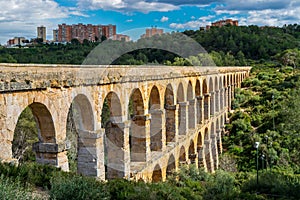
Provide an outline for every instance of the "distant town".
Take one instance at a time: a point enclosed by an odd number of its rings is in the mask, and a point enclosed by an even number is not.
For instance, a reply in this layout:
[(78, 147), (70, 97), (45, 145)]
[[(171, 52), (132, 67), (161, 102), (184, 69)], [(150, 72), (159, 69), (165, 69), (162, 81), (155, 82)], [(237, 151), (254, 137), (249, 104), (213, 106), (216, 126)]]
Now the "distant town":
[[(76, 40), (81, 43), (85, 41), (92, 42), (97, 42), (102, 41), (107, 39), (123, 41), (127, 42), (132, 40), (128, 35), (121, 34), (117, 34), (117, 29), (116, 25), (109, 24), (107, 25), (101, 25), (83, 24), (81, 23), (69, 25), (64, 23), (62, 24), (58, 24), (58, 28), (53, 30), (53, 40), (47, 40), (46, 35), (46, 27), (44, 26), (37, 27), (37, 37), (29, 39), (22, 37), (17, 36), (13, 38), (8, 40), (6, 47), (10, 48), (23, 46), (24, 47), (39, 43), (62, 43), (64, 44), (72, 42), (72, 40)], [(200, 31), (208, 30), (212, 27), (221, 27), (227, 25), (238, 26), (238, 20), (227, 19), (218, 21), (204, 27), (199, 27)], [(164, 33), (164, 30), (156, 27), (152, 27), (145, 30), (145, 33), (140, 36), (140, 38), (147, 38), (151, 37), (155, 35), (160, 35)]]

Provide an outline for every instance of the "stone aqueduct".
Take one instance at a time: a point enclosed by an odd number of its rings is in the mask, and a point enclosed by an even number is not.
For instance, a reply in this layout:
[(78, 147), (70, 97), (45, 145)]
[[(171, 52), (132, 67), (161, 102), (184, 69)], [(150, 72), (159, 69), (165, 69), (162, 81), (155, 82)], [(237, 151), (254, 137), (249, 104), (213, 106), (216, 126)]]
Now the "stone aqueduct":
[[(0, 64), (0, 158), (8, 162), (12, 160), (12, 142), (14, 138), (14, 131), (21, 113), (29, 105), (37, 121), (39, 142), (33, 145), (36, 155), (37, 162), (51, 164), (68, 171), (69, 167), (67, 158), (68, 144), (66, 140), (66, 127), (68, 113), (71, 107), (75, 108), (78, 116), (75, 121), (78, 135), (78, 147), (77, 164), (78, 172), (90, 176), (95, 176), (101, 179), (108, 179), (121, 177), (151, 181), (165, 180), (167, 175), (173, 170), (177, 170), (180, 165), (193, 163), (212, 172), (218, 167), (218, 156), (222, 151), (222, 135), (224, 131), (224, 127), (234, 94), (234, 89), (241, 86), (241, 82), (248, 76), (250, 71), (250, 67), (204, 67), (130, 66), (114, 66), (102, 67), (92, 66)], [(101, 117), (104, 100), (108, 104), (110, 115), (109, 121), (105, 127), (101, 126)]]

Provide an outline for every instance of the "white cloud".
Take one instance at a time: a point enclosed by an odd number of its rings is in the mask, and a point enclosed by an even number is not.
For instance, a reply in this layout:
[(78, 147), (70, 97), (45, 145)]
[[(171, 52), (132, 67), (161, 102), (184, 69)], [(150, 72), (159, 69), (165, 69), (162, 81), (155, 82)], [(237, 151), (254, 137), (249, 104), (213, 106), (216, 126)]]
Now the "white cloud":
[(243, 10), (245, 11), (258, 10), (273, 9), (271, 10), (283, 9), (288, 8), (290, 5), (294, 0), (253, 0), (245, 0), (239, 3), (238, 4), (236, 0), (225, 0), (226, 5), (224, 6), (226, 10)]
[(210, 15), (206, 16), (204, 16), (199, 18), (199, 20), (203, 22), (207, 22), (207, 21), (212, 19), (216, 16)]
[(129, 19), (125, 21), (129, 23), (134, 21), (132, 20), (134, 19)]
[(0, 19), (5, 19), (5, 21), (28, 21), (37, 19), (42, 20), (42, 19), (57, 18), (67, 17), (68, 15), (65, 8), (59, 6), (55, 1), (49, 0), (45, 1), (41, 0), (12, 0), (8, 2), (7, 0), (0, 0)]
[(298, 7), (294, 8), (290, 8), (289, 10), (281, 9), (283, 10), (273, 10), (269, 9), (257, 11), (250, 11), (248, 12), (249, 16), (247, 18), (246, 23), (247, 25), (254, 24), (260, 25), (277, 26), (281, 26), (285, 24), (289, 24), (300, 20), (300, 8)]
[(127, 12), (140, 11), (138, 12), (148, 13), (152, 11), (165, 12), (179, 9), (179, 6), (174, 5), (171, 3), (165, 3), (155, 2), (157, 1), (152, 2), (140, 0), (109, 0), (111, 1), (103, 0), (78, 0), (78, 4), (79, 8), (89, 10), (96, 10), (100, 9), (107, 10), (112, 10), (126, 13)]
[(162, 22), (166, 22), (170, 19), (168, 17), (164, 16), (159, 20)]
[(172, 23), (168, 26), (170, 26), (170, 28), (182, 30), (185, 29), (199, 29), (201, 27), (211, 24), (211, 22), (209, 20), (213, 19), (216, 16), (210, 15), (206, 16), (203, 16), (195, 20), (195, 18), (194, 16), (194, 20), (189, 21), (184, 23)]
[(234, 10), (217, 10), (215, 11), (217, 15), (226, 14), (235, 15), (240, 13), (240, 11)]
[(36, 37), (36, 27), (43, 25), (47, 27), (48, 36), (52, 38), (51, 30), (57, 26), (57, 20), (71, 16), (69, 15), (86, 16), (75, 8), (67, 8), (61, 6), (53, 0), (10, 0), (9, 2), (6, 0), (0, 0), (0, 28), (1, 32), (0, 37), (0, 43), (5, 44), (7, 40), (13, 37), (18, 36), (24, 36), (28, 38)]
[(224, 14), (227, 15), (226, 18), (234, 18), (239, 20), (239, 25), (257, 25), (261, 26), (265, 25), (270, 26), (281, 26), (285, 24), (292, 24), (296, 23), (300, 21), (300, 2), (297, 0), (284, 0), (286, 1), (278, 0), (246, 0), (242, 3), (238, 3), (234, 0), (225, 0), (226, 4), (221, 4), (216, 7), (214, 11), (218, 15), (225, 17)]
[(103, 9), (119, 9), (126, 8), (127, 5), (128, 7), (127, 3), (122, 0), (108, 0), (110, 1), (104, 0), (79, 0), (78, 3), (78, 5), (82, 8), (87, 8), (92, 10)]
[(172, 23), (168, 26), (170, 26), (170, 28), (175, 29), (198, 29), (202, 26), (208, 25), (206, 24), (208, 23), (197, 20), (192, 20), (194, 21), (190, 21), (185, 23)]

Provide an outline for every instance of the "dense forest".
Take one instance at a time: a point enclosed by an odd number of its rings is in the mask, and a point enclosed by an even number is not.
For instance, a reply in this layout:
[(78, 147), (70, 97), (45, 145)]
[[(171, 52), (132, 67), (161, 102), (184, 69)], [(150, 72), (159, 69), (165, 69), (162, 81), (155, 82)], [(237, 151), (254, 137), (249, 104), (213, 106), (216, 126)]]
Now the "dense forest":
[[(280, 54), (287, 50), (293, 51), (288, 53), (295, 55), (300, 53), (294, 49), (299, 49), (300, 43), (300, 25), (295, 24), (282, 27), (282, 28), (273, 27), (243, 26), (238, 27), (234, 26), (226, 26), (219, 28), (213, 27), (206, 31), (195, 31), (189, 30), (184, 32), (185, 35), (197, 42), (207, 51), (218, 66), (241, 65), (250, 65), (253, 61), (278, 60)], [(192, 62), (178, 62), (178, 56), (176, 53), (163, 50), (167, 46), (173, 49), (182, 48), (187, 52), (189, 49), (190, 41), (183, 37), (178, 38), (178, 33), (172, 33), (149, 39), (141, 39), (135, 42), (127, 42), (106, 40), (101, 43), (110, 44), (110, 53), (116, 49), (127, 49), (128, 53), (121, 55), (117, 59), (105, 64), (125, 64), (138, 65), (152, 63), (186, 65)], [(38, 44), (30, 46), (27, 48), (8, 48), (0, 47), (0, 62), (21, 63), (36, 63), (69, 64), (82, 64), (91, 51), (101, 44), (100, 42), (88, 42), (87, 40), (81, 43), (74, 39), (70, 43), (64, 44)], [(145, 48), (152, 42), (157, 48)], [(193, 52), (188, 52), (188, 55), (193, 56)], [(176, 42), (173, 41), (176, 37)], [(179, 40), (182, 40), (177, 44)], [(158, 47), (164, 47), (159, 49)], [(107, 55), (101, 55), (102, 57)]]
[[(300, 100), (300, 52), (299, 48), (300, 34), (300, 25), (289, 25), (281, 28), (251, 26), (247, 27), (237, 27), (227, 26), (220, 28), (213, 28), (207, 31), (185, 31), (184, 33), (198, 42), (206, 49), (216, 65), (252, 65), (251, 76), (243, 81), (242, 88), (236, 89), (234, 98), (232, 102), (232, 112), (229, 113), (230, 123), (226, 124), (226, 134), (222, 137), (224, 152), (220, 158), (220, 168), (213, 174), (206, 173), (203, 169), (197, 169), (193, 166), (187, 167), (182, 167), (179, 171), (168, 177), (166, 182), (154, 183), (134, 182), (126, 180), (114, 180), (106, 182), (102, 182), (92, 178), (83, 177), (73, 172), (69, 173), (62, 172), (58, 169), (47, 166), (41, 166), (34, 163), (34, 155), (29, 147), (35, 142), (37, 133), (30, 108), (25, 109), (20, 118), (15, 132), (13, 154), (22, 164), (18, 166), (6, 164), (0, 164), (0, 198), (11, 199), (107, 199), (260, 199), (300, 199)], [(0, 62), (35, 63), (54, 63), (81, 64), (92, 49), (100, 44), (86, 42), (81, 44), (74, 40), (70, 44), (62, 45), (53, 44), (33, 46), (29, 48), (12, 49), (0, 48)], [(111, 63), (115, 64), (139, 64), (156, 63), (170, 65), (205, 65), (206, 56), (203, 52), (185, 59), (176, 54), (164, 50), (146, 48), (128, 52)], [(135, 43), (131, 42), (125, 47), (129, 50), (148, 41), (142, 40)], [(259, 158), (259, 183), (256, 178), (256, 152)], [(111, 40), (109, 45), (118, 46), (120, 42)], [(257, 151), (254, 147), (254, 142), (261, 142)], [(70, 131), (75, 128), (69, 127)], [(170, 36), (165, 36), (164, 40)]]

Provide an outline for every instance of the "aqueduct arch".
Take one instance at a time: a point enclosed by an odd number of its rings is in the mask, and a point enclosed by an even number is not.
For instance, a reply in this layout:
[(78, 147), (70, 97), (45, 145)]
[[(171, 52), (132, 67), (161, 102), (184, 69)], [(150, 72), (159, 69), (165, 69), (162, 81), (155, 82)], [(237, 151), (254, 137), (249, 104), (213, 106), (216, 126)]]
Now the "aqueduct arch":
[(202, 112), (203, 108), (203, 97), (201, 93), (201, 85), (199, 79), (196, 80), (195, 90), (195, 94), (196, 98), (195, 97), (196, 103), (196, 123), (199, 124), (203, 123), (203, 110)]
[(93, 156), (86, 150), (91, 147), (86, 140), (86, 136), (89, 132), (93, 132), (95, 127), (94, 118), (94, 112), (91, 103), (87, 97), (83, 94), (77, 94), (73, 99), (70, 105), (68, 113), (66, 128), (66, 141), (67, 149), (69, 153), (68, 159), (70, 164), (72, 160), (76, 166), (77, 172), (81, 174), (85, 174), (86, 168), (86, 163), (91, 163), (92, 158)]
[(168, 84), (165, 91), (165, 95), (164, 99), (165, 103), (164, 107), (166, 111), (165, 119), (166, 127), (166, 143), (175, 142), (176, 140), (175, 136), (177, 135), (177, 131), (176, 122), (175, 120), (178, 113), (176, 111), (178, 110), (174, 100), (174, 97), (173, 88), (171, 84)]
[(38, 134), (40, 142), (45, 143), (55, 143), (55, 135), (56, 137), (53, 119), (48, 109), (44, 104), (35, 102), (28, 106), (31, 110), (36, 120), (36, 121), (38, 128)]
[(215, 95), (214, 86), (213, 77), (210, 77), (209, 80), (209, 92), (211, 96), (210, 97), (210, 114), (209, 119), (210, 117), (210, 116), (215, 114)]
[(163, 114), (164, 114), (161, 109), (160, 95), (157, 87), (153, 85), (153, 87), (150, 94), (149, 103), (149, 114), (151, 114), (150, 127), (150, 141), (151, 141), (150, 145), (151, 151), (162, 151), (163, 143), (165, 144), (165, 135), (163, 140), (163, 136), (162, 125), (163, 119)]
[(184, 146), (181, 146), (179, 155), (179, 159), (180, 165), (182, 165), (187, 164), (186, 151)]
[(176, 169), (176, 162), (175, 158), (173, 154), (172, 153), (169, 157), (167, 165), (166, 174), (167, 177), (171, 175), (172, 175), (172, 174)]
[(121, 122), (122, 112), (121, 104), (119, 98), (115, 92), (109, 92), (105, 98), (102, 108), (102, 113), (101, 118), (102, 126), (105, 130), (104, 139), (104, 154), (105, 176), (106, 179), (121, 178), (125, 176), (126, 162), (126, 155), (124, 150), (126, 147), (126, 134), (124, 131), (124, 126)]
[(214, 84), (215, 100), (215, 111), (217, 114), (220, 110), (220, 91), (219, 84), (219, 80), (217, 76), (215, 76)]
[(178, 119), (179, 125), (178, 123), (179, 129), (179, 135), (185, 135), (187, 132), (188, 127), (187, 114), (188, 102), (185, 102), (185, 95), (183, 85), (181, 82), (178, 86), (177, 95), (177, 104), (179, 105), (178, 112)]
[(190, 141), (189, 149), (188, 154), (189, 152), (189, 159), (191, 164), (195, 164), (197, 159), (197, 155), (195, 149), (195, 145), (193, 140)]
[[(36, 123), (37, 133), (38, 142), (34, 143), (32, 149), (35, 153), (36, 161), (39, 163), (44, 163), (51, 164), (56, 163), (56, 161), (53, 157), (51, 153), (46, 153), (48, 152), (43, 151), (44, 144), (49, 143), (47, 144), (52, 145), (56, 143), (56, 133), (53, 118), (50, 112), (47, 107), (43, 104), (38, 102), (34, 102), (27, 106), (31, 111), (34, 117)], [(14, 130), (16, 130), (19, 123), (19, 120), (18, 120), (15, 126)], [(13, 135), (13, 142), (15, 141), (15, 137), (17, 136)], [(17, 117), (20, 118), (21, 114)], [(24, 109), (21, 113), (25, 110), (26, 109)]]
[(130, 125), (130, 135), (129, 139), (130, 149), (131, 155), (130, 153), (131, 162), (146, 162), (146, 147), (147, 149), (146, 140), (146, 132), (147, 120), (144, 114), (144, 104), (142, 95), (140, 89), (134, 89), (132, 92), (129, 102), (129, 104), (128, 108), (129, 108), (128, 112), (130, 115), (131, 124)]
[(208, 120), (210, 115), (210, 99), (211, 97), (208, 91), (207, 81), (205, 78), (203, 81), (202, 88), (203, 86), (202, 90), (204, 97), (204, 120)]
[(212, 145), (213, 145), (211, 140), (210, 139), (211, 134), (210, 136), (208, 129), (209, 128), (205, 128), (204, 139), (205, 148), (204, 153), (206, 165), (207, 171), (212, 172), (214, 171), (213, 161), (212, 154)]
[(188, 84), (187, 90), (187, 94), (188, 112), (188, 129), (194, 129), (196, 127), (197, 123), (197, 99), (196, 101), (194, 93), (195, 91), (191, 81), (189, 81)]
[(157, 182), (162, 181), (162, 172), (161, 168), (159, 164), (157, 164), (154, 169), (153, 171), (152, 178), (152, 182)]

